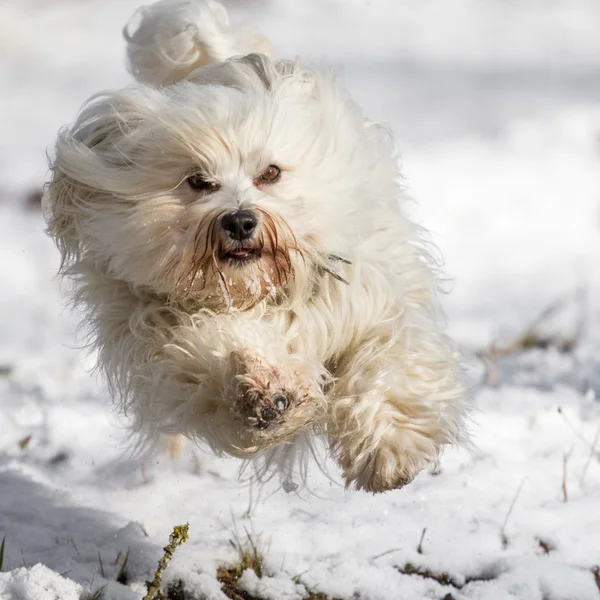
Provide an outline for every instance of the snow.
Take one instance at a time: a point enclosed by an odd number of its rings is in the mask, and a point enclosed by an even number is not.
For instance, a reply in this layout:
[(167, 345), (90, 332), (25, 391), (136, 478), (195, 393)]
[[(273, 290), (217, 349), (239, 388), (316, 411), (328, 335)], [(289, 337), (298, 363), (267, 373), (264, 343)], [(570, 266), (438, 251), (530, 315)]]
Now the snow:
[[(128, 84), (119, 32), (138, 0), (22, 1), (0, 3), (0, 282), (0, 540), (5, 537), (5, 554), (0, 576), (0, 600), (71, 600), (104, 587), (104, 599), (140, 600), (174, 524), (190, 522), (190, 541), (178, 549), (166, 575), (169, 581), (183, 580), (189, 594), (216, 600), (225, 598), (215, 577), (217, 567), (237, 561), (236, 541), (252, 539), (264, 556), (263, 577), (246, 570), (239, 585), (261, 598), (291, 600), (314, 590), (342, 599), (599, 600), (600, 592), (591, 570), (600, 563), (600, 443), (592, 450), (600, 429), (600, 276), (596, 266), (600, 255), (600, 69), (599, 4), (591, 0), (445, 1), (372, 0), (231, 2), (234, 17), (259, 24), (283, 55), (307, 54), (343, 63), (347, 83), (370, 117), (391, 123), (399, 138), (413, 213), (431, 232), (445, 259), (451, 292), (445, 299), (450, 329), (471, 359), (476, 403), (473, 448), (448, 451), (436, 473), (424, 473), (407, 488), (375, 497), (343, 490), (335, 465), (328, 465), (329, 478), (312, 467), (307, 490), (287, 494), (273, 482), (261, 490), (238, 480), (238, 464), (189, 446), (177, 463), (163, 453), (143, 459), (131, 458), (126, 422), (111, 409), (105, 387), (89, 372), (94, 361), (81, 350), (82, 339), (54, 276), (59, 261), (38, 211), (24, 208), (24, 197), (43, 182), (46, 171), (45, 153), (60, 126), (72, 119), (83, 100), (100, 89)], [(537, 348), (485, 364), (473, 354), (491, 346), (506, 347), (558, 298), (561, 308), (537, 327), (553, 338), (581, 333), (573, 352)], [(127, 585), (115, 581), (127, 554)]]
[(0, 574), (0, 598), (4, 599), (25, 600), (32, 598), (39, 600), (53, 600), (57, 598), (64, 600), (79, 600), (82, 588), (77, 584), (63, 577), (41, 564), (38, 564), (29, 569), (22, 567), (7, 573)]

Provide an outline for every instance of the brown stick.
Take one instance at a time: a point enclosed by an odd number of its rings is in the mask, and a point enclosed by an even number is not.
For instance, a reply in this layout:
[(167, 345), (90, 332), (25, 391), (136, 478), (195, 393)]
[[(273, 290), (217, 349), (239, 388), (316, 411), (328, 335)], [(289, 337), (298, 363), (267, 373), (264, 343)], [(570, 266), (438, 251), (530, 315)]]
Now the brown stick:
[(154, 600), (155, 596), (160, 590), (162, 582), (162, 577), (177, 547), (188, 541), (189, 535), (189, 524), (175, 526), (173, 532), (170, 536), (168, 545), (164, 547), (164, 554), (159, 561), (153, 580), (147, 583), (147, 593), (142, 600)]

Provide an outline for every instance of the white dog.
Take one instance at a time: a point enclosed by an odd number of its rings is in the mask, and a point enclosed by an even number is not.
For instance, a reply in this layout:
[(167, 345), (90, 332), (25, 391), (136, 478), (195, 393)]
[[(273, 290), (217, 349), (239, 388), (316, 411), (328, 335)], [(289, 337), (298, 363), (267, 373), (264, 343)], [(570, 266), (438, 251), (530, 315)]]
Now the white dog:
[(75, 280), (76, 299), (86, 312), (99, 362), (119, 403), (145, 441), (155, 440), (163, 433), (181, 433), (194, 440), (207, 442), (215, 452), (246, 458), (280, 447), (279, 462), (309, 434), (325, 436), (348, 484), (374, 493), (401, 487), (437, 458), (444, 445), (462, 440), (466, 406), (463, 374), (451, 341), (440, 330), (435, 271), (416, 227), (403, 215), (397, 151), (388, 129), (364, 118), (334, 74), (304, 61), (273, 60), (268, 42), (256, 34), (231, 28), (223, 6), (212, 0), (164, 0), (140, 11), (133, 31), (127, 30), (129, 66), (140, 85), (92, 97), (74, 123), (59, 134), (45, 200), (49, 229), (63, 256), (63, 272)]

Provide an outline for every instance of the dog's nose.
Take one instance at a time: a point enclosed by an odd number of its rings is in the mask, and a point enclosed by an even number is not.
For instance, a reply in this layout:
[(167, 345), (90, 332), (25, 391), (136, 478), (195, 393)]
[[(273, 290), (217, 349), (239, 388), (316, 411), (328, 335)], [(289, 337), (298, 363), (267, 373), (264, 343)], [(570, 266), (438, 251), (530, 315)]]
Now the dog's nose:
[(241, 210), (239, 211), (231, 212), (224, 215), (221, 220), (221, 225), (224, 230), (228, 231), (233, 238), (240, 241), (246, 240), (251, 237), (257, 225), (258, 221), (256, 215), (251, 210)]

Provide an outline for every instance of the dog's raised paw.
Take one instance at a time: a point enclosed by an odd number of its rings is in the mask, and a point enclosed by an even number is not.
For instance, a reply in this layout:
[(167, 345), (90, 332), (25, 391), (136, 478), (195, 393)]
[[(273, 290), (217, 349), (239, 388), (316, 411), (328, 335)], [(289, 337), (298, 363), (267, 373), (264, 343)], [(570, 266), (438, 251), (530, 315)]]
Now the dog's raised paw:
[(267, 402), (266, 401), (260, 410), (257, 426), (262, 429), (266, 428), (273, 423), (277, 422), (278, 419), (283, 418), (285, 412), (290, 404), (288, 397), (283, 393), (274, 393)]
[(277, 391), (275, 394), (267, 394), (257, 399), (253, 398), (251, 402), (247, 401), (249, 395), (252, 397), (252, 394), (245, 394), (241, 397), (242, 410), (246, 413), (248, 423), (260, 429), (266, 429), (284, 421), (286, 411), (291, 404), (288, 395)]
[(248, 425), (263, 430), (274, 426), (283, 424), (291, 412), (310, 400), (305, 390), (297, 389), (293, 391), (281, 384), (281, 374), (275, 369), (270, 369), (269, 372), (249, 373), (237, 376), (235, 400), (235, 409)]
[(340, 463), (343, 469), (347, 488), (352, 485), (357, 489), (376, 494), (402, 488), (412, 482), (417, 473), (421, 470), (421, 466), (416, 464), (413, 457), (407, 454), (403, 456), (399, 449), (392, 446), (384, 446), (374, 449), (368, 453), (361, 452), (353, 457), (347, 454), (340, 458)]
[(246, 431), (245, 437), (251, 438), (253, 443), (258, 443), (262, 446), (280, 441), (302, 427), (309, 425), (320, 412), (322, 403), (311, 395), (309, 387), (303, 383), (292, 369), (288, 372), (282, 368), (269, 363), (264, 359), (236, 351), (232, 356), (235, 366), (235, 374), (233, 409), (238, 421)]

